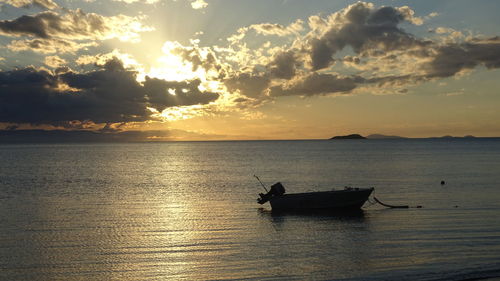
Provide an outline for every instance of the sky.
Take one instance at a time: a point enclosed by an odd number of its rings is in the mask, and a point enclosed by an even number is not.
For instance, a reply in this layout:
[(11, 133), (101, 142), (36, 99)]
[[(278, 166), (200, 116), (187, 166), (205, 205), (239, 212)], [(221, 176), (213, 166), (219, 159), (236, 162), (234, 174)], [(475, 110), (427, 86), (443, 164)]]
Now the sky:
[(500, 136), (500, 16), (500, 1), (482, 0), (398, 1), (276, 0), (0, 0), (0, 137), (13, 134), (28, 138), (54, 133), (94, 136), (107, 139), (163, 141), (180, 140), (323, 139), (346, 134), (379, 134), (417, 137), (473, 135), (487, 137)]

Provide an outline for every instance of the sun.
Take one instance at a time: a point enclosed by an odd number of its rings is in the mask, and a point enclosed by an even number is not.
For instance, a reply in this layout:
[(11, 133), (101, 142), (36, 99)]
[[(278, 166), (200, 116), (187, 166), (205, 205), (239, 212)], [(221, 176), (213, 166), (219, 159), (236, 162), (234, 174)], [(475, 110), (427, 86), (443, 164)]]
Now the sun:
[(168, 41), (164, 43), (162, 50), (162, 55), (156, 59), (156, 60), (152, 65), (147, 75), (154, 78), (163, 79), (169, 81), (182, 81), (199, 79), (203, 82), (208, 80), (206, 78), (207, 74), (206, 71), (200, 67), (193, 69), (193, 64), (190, 62), (185, 60), (175, 52), (177, 50), (184, 47), (177, 42)]

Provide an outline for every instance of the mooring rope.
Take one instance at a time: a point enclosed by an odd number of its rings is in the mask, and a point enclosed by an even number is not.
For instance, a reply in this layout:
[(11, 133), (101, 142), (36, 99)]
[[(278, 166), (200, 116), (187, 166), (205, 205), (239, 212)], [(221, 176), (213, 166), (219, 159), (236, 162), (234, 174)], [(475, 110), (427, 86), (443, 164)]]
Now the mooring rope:
[[(381, 201), (372, 194), (367, 200), (369, 203), (368, 205), (364, 206), (363, 207), (363, 208), (367, 208), (372, 206), (376, 204), (379, 204), (385, 207), (390, 208), (397, 208), (401, 209), (414, 208), (424, 208), (420, 205), (415, 206), (403, 205), (393, 205), (381, 202)], [(371, 197), (373, 197), (374, 201), (371, 200)]]
[(412, 207), (411, 207), (408, 205), (393, 205), (387, 204), (382, 202), (374, 196), (373, 195), (374, 200), (379, 204), (386, 207), (391, 208), (421, 208), (423, 207), (419, 205)]

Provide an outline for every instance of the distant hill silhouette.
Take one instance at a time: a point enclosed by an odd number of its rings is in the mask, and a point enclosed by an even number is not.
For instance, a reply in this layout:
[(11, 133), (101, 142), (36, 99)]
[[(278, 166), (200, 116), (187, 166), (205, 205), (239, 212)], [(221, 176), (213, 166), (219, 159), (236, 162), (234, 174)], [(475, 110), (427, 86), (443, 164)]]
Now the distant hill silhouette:
[[(349, 135), (344, 135), (332, 137), (331, 140), (346, 139), (374, 139), (372, 140), (379, 139), (413, 139), (411, 138), (394, 135), (372, 134), (369, 135), (365, 137), (361, 135), (357, 134), (351, 134)], [(475, 136), (471, 135), (467, 135), (462, 137), (458, 137), (449, 135), (443, 135), (445, 136), (438, 137), (434, 137), (420, 138), (423, 139), (469, 139), (476, 138)]]
[(101, 131), (77, 130), (40, 130), (0, 130), (0, 143), (61, 143), (100, 142), (136, 142), (149, 141), (148, 137), (153, 136), (166, 136), (167, 132), (157, 131), (111, 131), (107, 132)]
[(80, 130), (37, 130), (0, 130), (0, 143), (43, 143), (60, 142), (64, 143), (69, 142), (105, 142), (128, 141), (138, 141), (142, 140), (140, 133), (134, 132), (115, 132), (105, 133), (96, 131)]
[(350, 134), (352, 135), (336, 136), (332, 137), (331, 140), (348, 139), (366, 139), (366, 138), (358, 134)]
[(462, 137), (458, 136), (444, 135), (446, 136), (438, 137), (432, 137), (430, 138), (447, 139), (469, 139), (476, 138), (475, 136), (471, 135), (467, 135)]
[(404, 139), (405, 137), (398, 136), (392, 135), (375, 134), (372, 134), (367, 136), (368, 139)]

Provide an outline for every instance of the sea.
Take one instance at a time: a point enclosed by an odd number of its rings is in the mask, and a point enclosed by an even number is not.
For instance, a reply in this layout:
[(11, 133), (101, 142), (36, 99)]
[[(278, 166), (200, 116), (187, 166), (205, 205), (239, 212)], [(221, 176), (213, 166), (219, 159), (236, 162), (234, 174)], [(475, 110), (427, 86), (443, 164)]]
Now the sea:
[[(0, 144), (0, 280), (473, 280), (500, 277), (500, 138), (440, 139), (252, 141), (130, 143), (78, 143)], [(275, 182), (281, 182), (288, 193), (342, 189), (346, 186), (375, 188), (374, 195), (383, 202), (394, 205), (410, 205), (409, 209), (390, 209), (374, 203), (371, 198), (358, 213), (274, 213), (268, 203), (260, 206), (256, 200), (263, 188), (254, 176), (258, 176), (267, 188)]]

